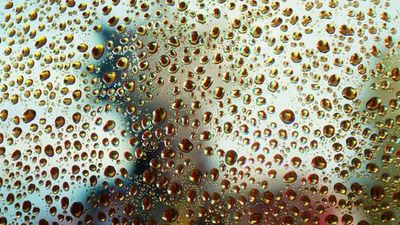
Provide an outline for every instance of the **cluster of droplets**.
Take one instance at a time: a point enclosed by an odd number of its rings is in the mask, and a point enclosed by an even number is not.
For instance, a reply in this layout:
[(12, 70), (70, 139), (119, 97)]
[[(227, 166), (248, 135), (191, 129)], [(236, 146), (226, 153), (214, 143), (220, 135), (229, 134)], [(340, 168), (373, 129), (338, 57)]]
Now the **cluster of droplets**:
[(396, 5), (396, 1), (291, 1), (249, 0), (245, 1), (203, 0), (192, 1), (168, 0), (141, 1), (99, 0), (88, 1), (68, 0), (2, 2), (0, 26), (1, 71), (3, 75), (0, 79), (0, 161), (0, 224), (165, 224), (309, 224), (346, 225), (391, 224), (399, 221), (400, 186), (398, 136), (400, 97), (398, 81), (400, 80)]

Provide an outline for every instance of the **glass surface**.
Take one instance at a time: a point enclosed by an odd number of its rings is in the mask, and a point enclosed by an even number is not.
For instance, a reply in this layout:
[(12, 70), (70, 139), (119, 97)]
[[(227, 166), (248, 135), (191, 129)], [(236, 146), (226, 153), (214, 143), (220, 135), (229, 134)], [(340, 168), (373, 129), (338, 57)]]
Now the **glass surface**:
[(400, 224), (400, 117), (400, 63), (399, 46), (400, 2), (395, 0), (80, 0), (1, 0), (0, 8), (0, 224), (96, 224), (174, 224), (353, 225)]

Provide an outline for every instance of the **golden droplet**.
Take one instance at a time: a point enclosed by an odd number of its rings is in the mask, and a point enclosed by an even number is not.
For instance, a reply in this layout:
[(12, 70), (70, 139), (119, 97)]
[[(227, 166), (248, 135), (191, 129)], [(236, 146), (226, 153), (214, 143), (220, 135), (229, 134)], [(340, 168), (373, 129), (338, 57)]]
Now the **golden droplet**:
[(92, 51), (92, 55), (94, 59), (98, 60), (99, 59), (103, 56), (104, 52), (104, 46), (102, 45), (95, 45), (97, 46), (93, 47)]
[(339, 84), (340, 80), (340, 76), (338, 75), (331, 75), (328, 80), (328, 84), (331, 86), (337, 86)]
[(117, 73), (115, 72), (108, 72), (104, 74), (103, 77), (103, 81), (107, 84), (113, 84), (115, 81), (117, 77)]
[(103, 129), (105, 132), (109, 132), (113, 130), (115, 127), (116, 126), (115, 121), (111, 120), (108, 120), (104, 126)]
[(129, 66), (129, 62), (127, 58), (126, 57), (123, 57), (119, 58), (116, 64), (117, 68), (118, 68), (122, 70), (124, 70), (128, 68)]
[(361, 58), (360, 54), (355, 53), (351, 55), (350, 60), (350, 64), (354, 66), (356, 66), (361, 63), (362, 59), (362, 56)]
[(289, 124), (293, 123), (295, 119), (295, 115), (292, 110), (288, 109), (283, 110), (280, 114), (280, 118), (285, 124)]
[(44, 70), (46, 71), (42, 71), (39, 76), (41, 81), (43, 81), (47, 80), (50, 76), (50, 71), (48, 70)]
[(44, 36), (39, 37), (36, 41), (35, 44), (36, 49), (37, 48), (40, 48), (44, 46), (46, 44), (47, 40), (48, 39)]
[(351, 100), (355, 99), (357, 96), (358, 95), (357, 90), (352, 87), (347, 87), (345, 88), (344, 88), (342, 92), (342, 96), (346, 99)]
[(218, 100), (223, 98), (224, 94), (225, 93), (224, 88), (220, 87), (216, 87), (213, 91), (213, 95), (215, 99), (219, 99)]
[(321, 170), (326, 168), (327, 167), (327, 163), (324, 157), (320, 156), (317, 156), (313, 158), (311, 163), (314, 168), (321, 169)]
[(124, 83), (124, 89), (128, 91), (128, 92), (132, 92), (135, 91), (136, 87), (136, 85), (134, 81), (132, 80), (126, 80)]
[(108, 177), (114, 177), (116, 175), (116, 171), (114, 167), (110, 165), (111, 166), (107, 166), (104, 170), (104, 175)]
[(328, 138), (332, 137), (335, 133), (335, 129), (334, 126), (330, 125), (326, 125), (325, 127), (324, 125), (323, 132), (324, 136), (326, 136)]
[(70, 210), (71, 214), (76, 217), (78, 218), (83, 214), (84, 208), (83, 204), (80, 202), (75, 202), (71, 205)]
[(321, 40), (319, 42), (318, 40), (317, 47), (317, 48), (320, 52), (325, 53), (329, 52), (330, 51), (330, 47), (328, 42)]
[(286, 173), (285, 173), (283, 177), (284, 182), (287, 183), (292, 183), (296, 181), (297, 179), (297, 173), (294, 171), (290, 171)]
[(75, 79), (76, 80), (74, 75), (68, 75), (64, 77), (64, 84), (69, 85), (71, 85), (75, 83)]
[(82, 52), (86, 52), (88, 48), (88, 45), (87, 45), (83, 43), (79, 44), (77, 47), (78, 51)]

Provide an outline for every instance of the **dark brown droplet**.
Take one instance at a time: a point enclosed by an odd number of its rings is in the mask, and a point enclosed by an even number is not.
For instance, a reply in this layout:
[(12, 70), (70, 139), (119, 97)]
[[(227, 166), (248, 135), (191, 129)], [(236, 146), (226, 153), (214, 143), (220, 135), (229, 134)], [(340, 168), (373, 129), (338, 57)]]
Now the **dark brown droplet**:
[(70, 211), (72, 215), (78, 218), (81, 216), (84, 210), (84, 207), (82, 203), (80, 202), (74, 202), (71, 206)]
[(373, 97), (366, 103), (366, 107), (367, 109), (372, 111), (373, 110), (379, 109), (378, 108), (381, 104), (381, 99), (377, 97)]
[(192, 151), (193, 149), (193, 144), (187, 139), (181, 139), (181, 141), (179, 143), (179, 149), (183, 152), (188, 153)]
[(46, 145), (44, 149), (45, 150), (45, 154), (49, 157), (53, 157), (54, 155), (54, 148), (50, 145)]
[(103, 129), (105, 132), (109, 132), (113, 130), (115, 127), (115, 122), (112, 120), (108, 120), (104, 126)]
[(167, 111), (163, 108), (159, 108), (153, 111), (153, 117), (152, 119), (154, 124), (162, 123), (167, 117)]
[(342, 95), (345, 99), (352, 100), (356, 98), (358, 93), (357, 94), (357, 90), (352, 87), (347, 87), (343, 89), (342, 94)]
[(169, 208), (164, 210), (162, 216), (162, 220), (169, 223), (176, 221), (178, 218), (178, 211), (174, 208)]
[(104, 175), (108, 177), (114, 177), (116, 175), (116, 171), (114, 167), (112, 166), (107, 166), (104, 171)]
[(65, 124), (65, 118), (62, 116), (60, 116), (55, 119), (55, 124), (56, 128), (60, 128), (64, 126)]
[(35, 119), (36, 115), (36, 111), (32, 110), (33, 109), (30, 109), (26, 110), (23, 114), (23, 120), (25, 123), (29, 123), (30, 122), (34, 119)]
[(229, 165), (234, 165), (237, 159), (237, 155), (238, 156), (236, 152), (237, 151), (231, 150), (230, 150), (226, 153), (225, 158), (225, 162)]
[(321, 169), (321, 170), (326, 168), (327, 167), (327, 163), (324, 157), (320, 156), (317, 156), (313, 158), (311, 163), (314, 168)]
[(370, 193), (373, 200), (377, 201), (381, 201), (385, 196), (385, 191), (383, 187), (378, 185), (376, 185), (372, 187)]

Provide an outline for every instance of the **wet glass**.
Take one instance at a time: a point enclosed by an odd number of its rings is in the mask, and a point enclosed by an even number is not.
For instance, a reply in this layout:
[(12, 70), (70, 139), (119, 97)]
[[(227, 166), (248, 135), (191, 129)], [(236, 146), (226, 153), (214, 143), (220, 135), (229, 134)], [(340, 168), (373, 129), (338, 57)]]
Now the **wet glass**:
[(144, 224), (148, 225), (165, 224), (358, 225), (400, 224), (400, 154), (399, 145), (400, 107), (399, 2), (395, 0), (327, 0), (321, 1), (250, 0), (0, 0), (0, 224), (49, 224)]

